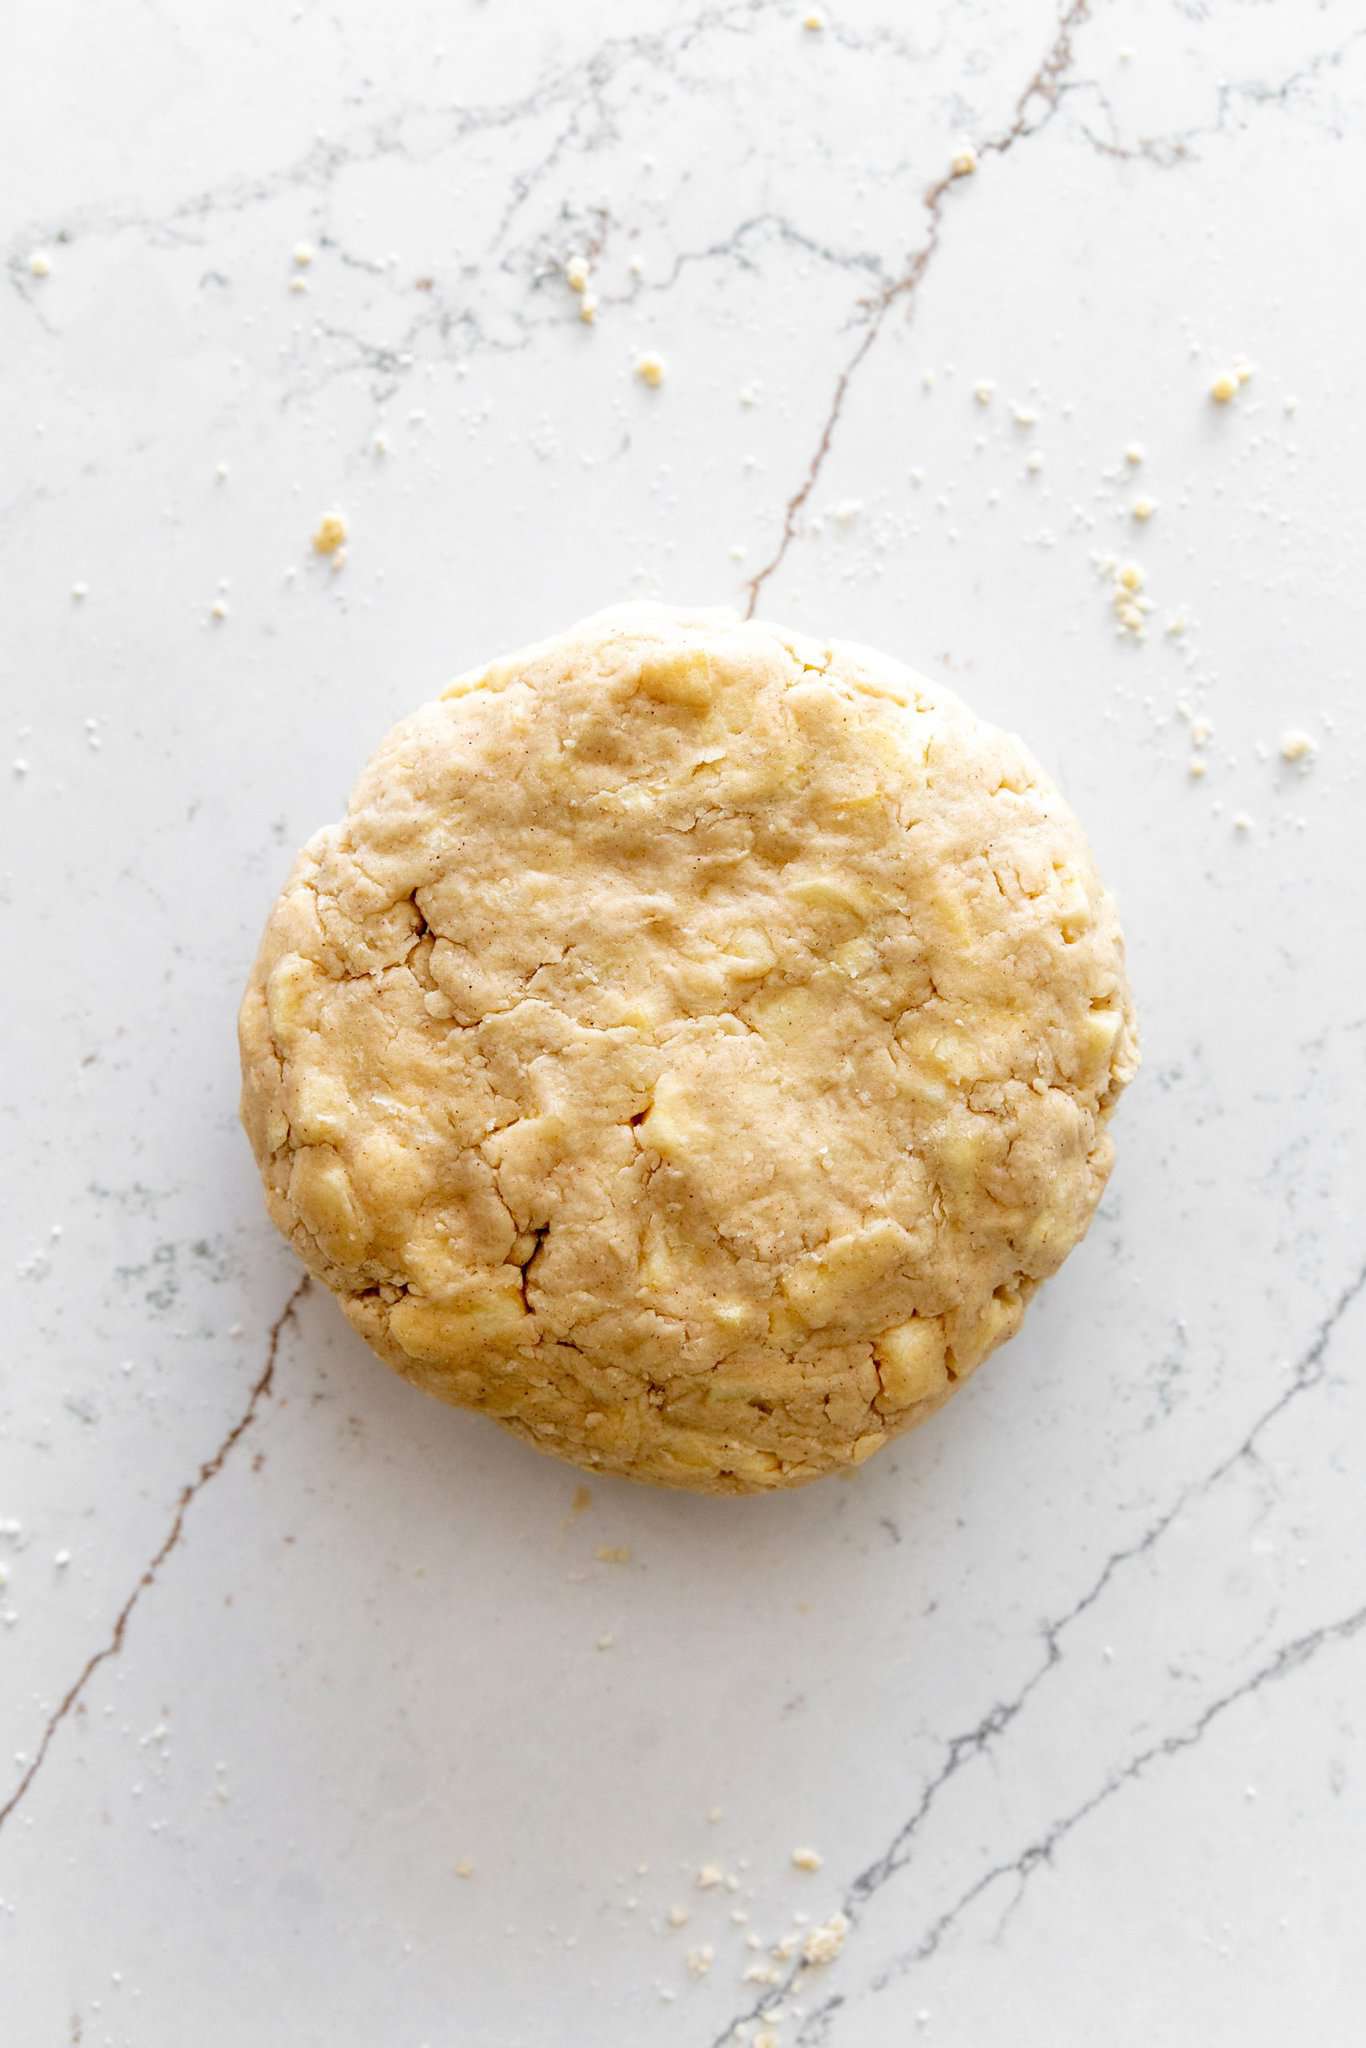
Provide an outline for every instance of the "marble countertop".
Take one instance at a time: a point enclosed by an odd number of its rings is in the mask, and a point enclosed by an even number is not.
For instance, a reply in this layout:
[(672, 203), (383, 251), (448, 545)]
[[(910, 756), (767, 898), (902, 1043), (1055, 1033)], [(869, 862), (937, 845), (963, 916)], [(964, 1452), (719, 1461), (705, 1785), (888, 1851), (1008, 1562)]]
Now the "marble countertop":
[[(1360, 853), (1366, 632), (1360, 416), (1366, 32), (1357, 0), (834, 1), (807, 26), (800, 4), (412, 4), (21, 0), (9, 17), (0, 359), (6, 1238), (0, 1477), (0, 2038), (17, 2048), (635, 2048), (888, 2048), (1150, 2048), (1361, 2039), (1366, 1662), (1366, 1100)], [(332, 815), (375, 739), (457, 670), (632, 593), (729, 604), (889, 647), (1024, 733), (1080, 809), (1127, 921), (1147, 1062), (1118, 1119), (1119, 1165), (1094, 1229), (1004, 1352), (938, 1420), (846, 1481), (768, 1500), (716, 1502), (593, 1483), (410, 1391), (377, 1366), (273, 1236), (237, 1121), (233, 1012), (258, 930), (295, 844)], [(802, 1967), (807, 1932), (847, 1918), (837, 1957)], [(339, 566), (309, 546), (328, 510), (349, 529)], [(592, 323), (564, 272), (586, 259)]]

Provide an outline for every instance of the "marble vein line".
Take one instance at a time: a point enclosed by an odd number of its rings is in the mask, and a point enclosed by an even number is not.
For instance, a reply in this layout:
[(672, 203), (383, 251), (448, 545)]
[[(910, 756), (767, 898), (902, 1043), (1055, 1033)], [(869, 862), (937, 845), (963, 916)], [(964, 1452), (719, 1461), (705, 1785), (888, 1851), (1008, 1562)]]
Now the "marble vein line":
[[(762, 588), (782, 565), (796, 533), (796, 524), (825, 466), (851, 385), (875, 345), (894, 306), (905, 303), (909, 314), (941, 243), (946, 196), (961, 179), (951, 168), (930, 184), (921, 196), (927, 224), (924, 238), (899, 276), (888, 282), (870, 303), (863, 333), (839, 374), (807, 471), (784, 507), (781, 531), (773, 553), (748, 581), (744, 617), (754, 617)], [(1070, 0), (1059, 16), (1056, 32), (1044, 56), (1017, 96), (1013, 118), (1003, 130), (976, 143), (977, 156), (1005, 156), (1017, 143), (1044, 128), (1058, 107), (1067, 74), (1074, 60), (1074, 33), (1090, 16), (1090, 0)]]
[[(1031, 1877), (1043, 1865), (1051, 1862), (1056, 1849), (1077, 1827), (1156, 1763), (1195, 1747), (1215, 1721), (1265, 1686), (1289, 1677), (1331, 1644), (1349, 1641), (1366, 1629), (1365, 1603), (1346, 1615), (1287, 1641), (1245, 1679), (1210, 1702), (1188, 1726), (1150, 1744), (1107, 1775), (1099, 1787), (1008, 1860), (992, 1865), (935, 1919), (915, 1947), (893, 1961), (870, 1981), (869, 1992), (879, 1992), (934, 1955), (962, 1915), (999, 1882), (1014, 1876), (1017, 1888), (997, 1931), (999, 1935), (1019, 1905)], [(817, 2048), (827, 2040), (833, 2017), (849, 1998), (837, 1993), (809, 2012), (794, 2038), (794, 2048)]]
[(143, 1596), (155, 1583), (160, 1569), (180, 1542), (189, 1510), (201, 1492), (219, 1474), (239, 1440), (254, 1422), (261, 1404), (271, 1392), (278, 1352), (285, 1328), (296, 1319), (297, 1307), (311, 1284), (307, 1273), (300, 1278), (270, 1328), (264, 1360), (241, 1411), (217, 1447), (180, 1491), (167, 1533), (138, 1578), (117, 1615), (107, 1641), (92, 1654), (48, 1718), (34, 1755), (0, 1810), (0, 1829), (9, 1820), (34, 1783), (58, 1730), (76, 1708), (98, 1669), (121, 1652), (130, 1619)]
[[(1191, 1482), (1141, 1535), (1108, 1558), (1088, 1588), (1067, 1611), (1041, 1628), (1044, 1656), (1014, 1695), (993, 1705), (973, 1727), (948, 1738), (944, 1762), (926, 1782), (914, 1809), (894, 1834), (885, 1850), (852, 1879), (845, 1892), (841, 1907), (853, 1927), (872, 1898), (909, 1863), (917, 1835), (930, 1816), (944, 1788), (970, 1760), (984, 1753), (1016, 1721), (1035, 1691), (1063, 1661), (1062, 1638), (1071, 1627), (1100, 1600), (1116, 1577), (1129, 1565), (1150, 1553), (1191, 1502), (1209, 1492), (1236, 1468), (1256, 1456), (1258, 1440), (1287, 1407), (1325, 1380), (1329, 1348), (1339, 1326), (1366, 1289), (1366, 1260), (1341, 1291), (1294, 1363), (1288, 1387), (1260, 1412), (1237, 1445), (1199, 1479)], [(728, 2048), (739, 2026), (757, 2019), (762, 2010), (789, 1992), (804, 1972), (797, 1963), (779, 1987), (769, 1988), (755, 2005), (735, 2015), (711, 2043), (711, 2048)], [(1200, 1724), (1200, 1733), (1216, 1715), (1208, 1709)], [(1347, 1625), (1338, 1624), (1320, 1634), (1342, 1633)], [(1241, 1691), (1273, 1674), (1269, 1668)], [(1064, 1832), (1084, 1816), (1078, 1810)], [(969, 1901), (966, 1894), (954, 1911), (961, 1911)]]
[(1162, 1758), (1173, 1757), (1198, 1744), (1214, 1721), (1267, 1684), (1275, 1683), (1304, 1667), (1325, 1646), (1351, 1640), (1366, 1627), (1366, 1603), (1349, 1613), (1284, 1643), (1248, 1677), (1215, 1698), (1184, 1729), (1157, 1739), (1109, 1773), (1095, 1792), (1050, 1825), (1015, 1857), (991, 1867), (935, 1919), (916, 1947), (898, 1959), (872, 1983), (877, 1990), (934, 1954), (951, 1928), (972, 1903), (1003, 1878), (1016, 1876), (1019, 1888), (1006, 1916), (1015, 1909), (1032, 1874), (1052, 1857), (1054, 1850), (1077, 1826)]
[[(39, 320), (42, 310), (25, 272), (28, 253), (37, 244), (55, 240), (68, 243), (133, 230), (170, 245), (197, 243), (203, 224), (220, 215), (240, 214), (290, 191), (326, 191), (342, 171), (395, 157), (410, 163), (428, 163), (473, 137), (504, 131), (566, 105), (570, 111), (568, 130), (550, 146), (552, 159), (585, 110), (602, 111), (605, 93), (631, 63), (662, 71), (708, 36), (737, 33), (766, 17), (790, 13), (789, 0), (729, 0), (657, 29), (611, 36), (582, 57), (553, 69), (519, 98), (472, 106), (409, 99), (365, 125), (347, 139), (318, 138), (295, 159), (256, 175), (238, 176), (185, 195), (157, 214), (129, 204), (93, 204), (60, 218), (35, 219), (12, 237), (2, 257), (15, 290)], [(508, 219), (550, 165), (537, 165), (521, 175)], [(506, 227), (505, 221), (494, 236), (494, 248)]]
[(1093, 94), (1112, 130), (1108, 138), (1082, 122), (1080, 130), (1088, 144), (1101, 155), (1125, 162), (1140, 162), (1168, 171), (1196, 157), (1196, 144), (1227, 132), (1235, 105), (1242, 102), (1252, 106), (1277, 105), (1288, 108), (1301, 90), (1317, 81), (1323, 73), (1341, 68), (1348, 56), (1366, 37), (1366, 28), (1360, 28), (1338, 44), (1312, 54), (1292, 72), (1276, 82), (1221, 80), (1217, 86), (1216, 114), (1211, 121), (1161, 135), (1141, 135), (1131, 143), (1120, 142), (1111, 102), (1094, 83), (1078, 89)]

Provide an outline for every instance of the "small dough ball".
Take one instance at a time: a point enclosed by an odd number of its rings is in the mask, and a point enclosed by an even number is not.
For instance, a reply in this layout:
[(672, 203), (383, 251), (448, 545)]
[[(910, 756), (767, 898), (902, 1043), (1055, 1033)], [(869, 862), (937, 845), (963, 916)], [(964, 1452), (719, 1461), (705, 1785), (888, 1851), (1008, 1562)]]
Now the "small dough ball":
[(308, 842), (270, 919), (240, 1014), (244, 1116), (274, 1220), (380, 1356), (420, 1388), (493, 1417), (537, 1447), (598, 1470), (705, 1492), (766, 1491), (849, 1468), (931, 1413), (1019, 1323), (1026, 1300), (1084, 1233), (1111, 1168), (1110, 1112), (1138, 1062), (1119, 926), (1074, 816), (1018, 741), (977, 720), (952, 693), (879, 654), (709, 612), (630, 604), (463, 678), (389, 734), (357, 785), (347, 815)]

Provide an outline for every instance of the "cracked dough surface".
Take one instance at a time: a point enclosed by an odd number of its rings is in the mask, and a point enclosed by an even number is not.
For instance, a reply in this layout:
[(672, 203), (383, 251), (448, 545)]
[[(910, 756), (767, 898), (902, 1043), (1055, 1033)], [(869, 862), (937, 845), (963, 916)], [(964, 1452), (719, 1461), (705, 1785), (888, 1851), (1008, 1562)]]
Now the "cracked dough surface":
[(716, 614), (632, 604), (464, 678), (391, 732), (360, 779), (345, 818), (308, 842), (270, 919), (240, 1013), (244, 1116), (274, 1220), (375, 1350), (410, 1381), (578, 1464), (699, 1491), (749, 1491), (792, 1485), (854, 1464), (927, 1415), (1018, 1325), (1026, 1299), (1084, 1233), (1111, 1165), (1107, 1118), (1138, 1057), (1118, 923), (1074, 816), (1018, 741), (977, 720), (954, 695), (883, 656)]

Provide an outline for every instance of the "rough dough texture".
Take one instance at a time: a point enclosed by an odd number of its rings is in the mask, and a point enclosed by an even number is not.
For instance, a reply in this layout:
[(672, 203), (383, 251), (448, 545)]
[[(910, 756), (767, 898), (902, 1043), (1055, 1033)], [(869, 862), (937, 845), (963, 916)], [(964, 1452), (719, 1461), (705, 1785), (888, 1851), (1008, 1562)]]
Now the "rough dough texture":
[(375, 1350), (415, 1385), (491, 1415), (544, 1451), (638, 1479), (714, 1492), (774, 1489), (852, 1466), (931, 1412), (1019, 1323), (1026, 1299), (1084, 1233), (1112, 1163), (1107, 1118), (1138, 1057), (1118, 924), (1074, 816), (1018, 741), (978, 721), (955, 696), (882, 656), (715, 614), (633, 604), (464, 678), (389, 734), (360, 780), (345, 818), (308, 842), (273, 913), (242, 1005), (243, 1113), (275, 1221)]

